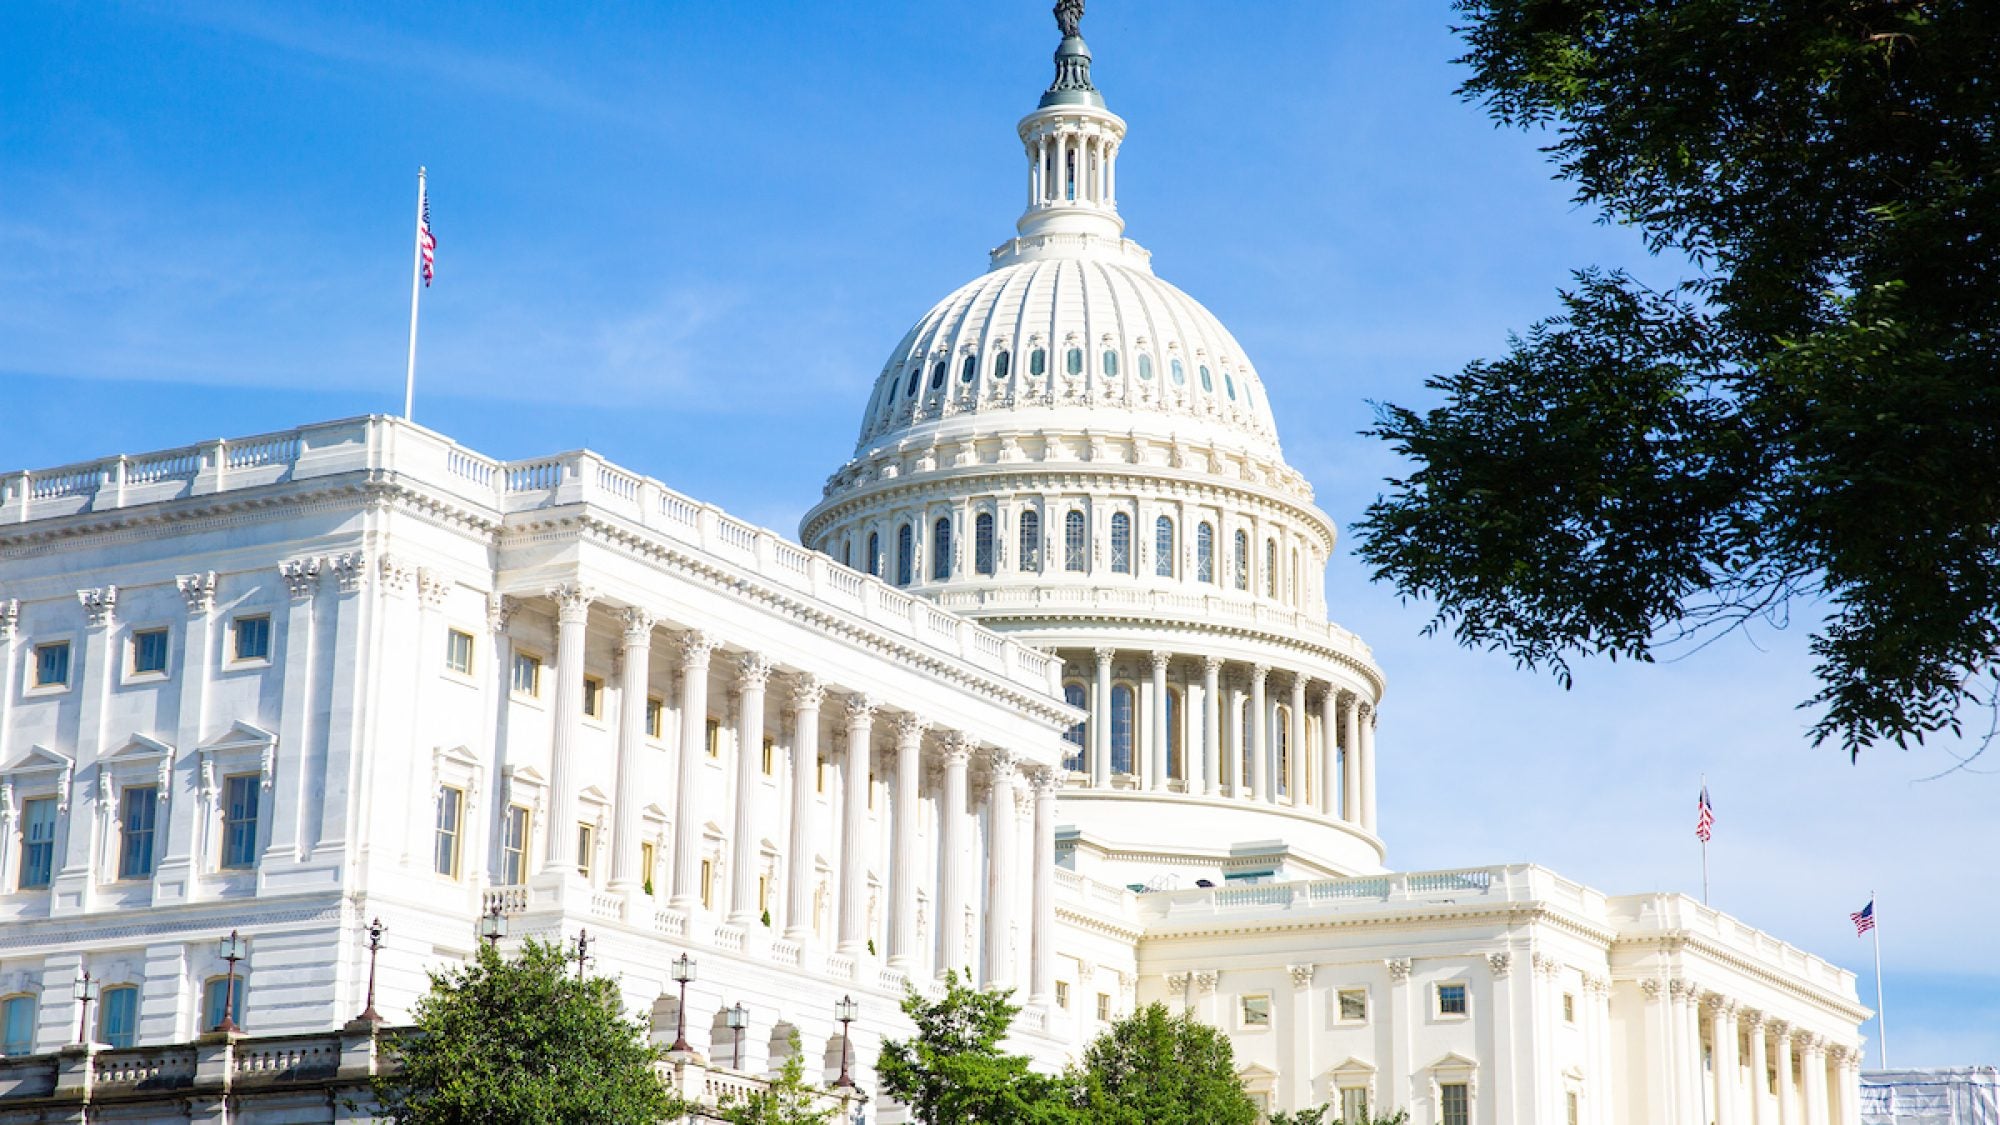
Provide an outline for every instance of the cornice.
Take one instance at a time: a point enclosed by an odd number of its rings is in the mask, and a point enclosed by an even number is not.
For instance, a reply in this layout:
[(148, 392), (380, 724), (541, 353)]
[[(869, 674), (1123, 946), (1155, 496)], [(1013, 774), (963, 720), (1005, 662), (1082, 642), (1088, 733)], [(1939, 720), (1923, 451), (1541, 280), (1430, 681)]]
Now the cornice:
[[(1073, 626), (1091, 623), (1183, 631), (1191, 640), (1220, 635), (1272, 646), (1287, 652), (1302, 652), (1356, 674), (1371, 687), (1375, 701), (1386, 695), (1386, 675), (1369, 660), (1333, 647), (1300, 638), (1295, 634), (1260, 629), (1237, 623), (1215, 622), (1196, 629), (1189, 621), (1147, 617), (1118, 613), (1115, 608), (1098, 610), (1063, 605), (1060, 615), (1065, 632)], [(1037, 615), (1007, 611), (985, 612), (959, 607), (942, 607), (951, 612), (997, 627), (1013, 636), (1020, 632), (1057, 631), (1046, 624), (1054, 614)], [(1075, 648), (1108, 641), (1116, 643), (1117, 637), (1106, 634), (1075, 642)], [(1036, 640), (1032, 643), (1062, 648), (1071, 647), (1071, 643)]]
[(341, 922), (345, 899), (338, 890), (313, 894), (272, 898), (233, 898), (205, 900), (172, 910), (149, 909), (105, 914), (66, 915), (53, 918), (17, 919), (0, 928), (0, 949), (90, 949), (101, 943), (131, 943), (135, 938), (172, 937), (198, 931), (212, 932), (221, 924), (247, 929), (305, 922)]
[(1615, 940), (1613, 944), (1614, 951), (1654, 951), (1671, 954), (1691, 950), (1781, 990), (1799, 999), (1831, 1009), (1859, 1023), (1870, 1014), (1868, 1009), (1818, 986), (1802, 987), (1798, 978), (1744, 957), (1734, 950), (1687, 930), (1677, 930)]
[(1307, 932), (1317, 930), (1363, 930), (1387, 928), (1437, 929), (1485, 920), (1504, 927), (1541, 924), (1610, 950), (1616, 935), (1612, 930), (1550, 907), (1544, 903), (1515, 901), (1491, 904), (1448, 905), (1436, 903), (1389, 904), (1400, 909), (1362, 914), (1341, 912), (1287, 911), (1279, 914), (1247, 917), (1239, 921), (1213, 915), (1194, 923), (1173, 927), (1154, 928), (1141, 921), (1145, 931), (1143, 941), (1194, 940), (1225, 934), (1271, 934)]

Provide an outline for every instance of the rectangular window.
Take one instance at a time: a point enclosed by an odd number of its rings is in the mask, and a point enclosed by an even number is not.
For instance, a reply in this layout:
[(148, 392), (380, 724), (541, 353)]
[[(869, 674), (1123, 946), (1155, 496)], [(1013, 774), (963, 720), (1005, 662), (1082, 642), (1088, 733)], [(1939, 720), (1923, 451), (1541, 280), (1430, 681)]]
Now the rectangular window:
[(212, 978), (205, 983), (203, 997), (203, 1028), (212, 1030), (222, 1025), (225, 1005), (232, 1023), (241, 1026), (244, 1002), (245, 980), (239, 974), (232, 983), (228, 977)]
[(1567, 1125), (1580, 1125), (1580, 1097), (1575, 1091), (1570, 1091), (1565, 1094), (1566, 1104), (1566, 1113)]
[(719, 719), (711, 718), (706, 721), (705, 728), (705, 744), (707, 756), (711, 758), (720, 758), (720, 737), (721, 725)]
[(1576, 1022), (1575, 1005), (1575, 999), (1573, 994), (1565, 993), (1562, 998), (1562, 1011), (1565, 1022), (1572, 1023)]
[(34, 687), (45, 687), (66, 686), (69, 682), (70, 658), (71, 646), (69, 641), (43, 643), (35, 647)]
[(1065, 1010), (1069, 1009), (1070, 997), (1070, 986), (1068, 982), (1058, 980), (1055, 985), (1055, 997), (1058, 1008)]
[(542, 662), (539, 657), (525, 653), (516, 653), (513, 659), (510, 686), (512, 693), (529, 698), (539, 698)]
[(526, 862), (529, 832), (529, 809), (520, 805), (510, 805), (507, 810), (502, 828), (502, 881), (504, 885), (520, 885), (526, 883), (527, 867)]
[(134, 631), (131, 637), (131, 673), (135, 675), (164, 674), (167, 668), (168, 646), (168, 632), (165, 628)]
[(598, 677), (585, 676), (583, 682), (583, 712), (585, 716), (600, 720), (603, 716), (604, 699), (603, 681)]
[(1440, 1125), (1470, 1125), (1469, 1100), (1469, 1089), (1465, 1083), (1448, 1083), (1440, 1085)]
[(594, 829), (592, 825), (580, 823), (577, 827), (577, 870), (586, 880), (590, 878), (594, 851)]
[(23, 855), (18, 886), (23, 890), (45, 888), (51, 885), (57, 821), (57, 797), (27, 799), (22, 806), (23, 834)]
[(149, 878), (153, 874), (158, 786), (128, 786), (121, 793), (120, 823), (121, 841), (118, 874), (119, 879)]
[(644, 841), (640, 847), (640, 866), (644, 892), (651, 896), (654, 892), (654, 873), (656, 865), (656, 845), (650, 841)]
[(774, 740), (770, 738), (764, 738), (762, 746), (761, 770), (765, 776), (771, 776), (774, 772), (775, 759)]
[(823, 795), (826, 791), (827, 762), (822, 758), (816, 761), (816, 792)]
[(704, 908), (713, 909), (713, 861), (706, 859), (702, 859), (700, 867), (700, 896)]
[(29, 996), (16, 996), (8, 999), (0, 1007), (0, 1025), (4, 1025), (4, 1041), (0, 1041), (0, 1053), (10, 1056), (32, 1054), (35, 1046), (36, 1016), (35, 1000)]
[(1110, 998), (1108, 994), (1100, 992), (1096, 997), (1096, 1019), (1101, 1022), (1109, 1021), (1111, 1017)]
[(233, 623), (234, 646), (233, 659), (238, 662), (269, 660), (271, 636), (271, 618), (267, 615), (237, 617)]
[(1240, 1006), (1241, 1026), (1245, 1028), (1265, 1028), (1271, 1025), (1272, 1005), (1270, 995), (1260, 994), (1240, 997)]
[(224, 824), (222, 866), (228, 868), (247, 868), (255, 865), (260, 810), (261, 776), (256, 774), (231, 775), (225, 778)]
[(449, 629), (447, 634), (446, 655), (446, 665), (449, 671), (462, 675), (471, 676), (473, 669), (474, 638), (471, 634), (457, 629)]
[(1363, 989), (1343, 989), (1338, 992), (1338, 1015), (1340, 1020), (1346, 1022), (1356, 1022), (1365, 1021), (1367, 1017), (1367, 991)]
[(459, 873), (459, 855), (464, 795), (462, 790), (448, 785), (439, 789), (437, 804), (434, 869), (437, 874), (456, 879)]
[(1350, 1123), (1364, 1123), (1369, 1121), (1367, 1094), (1365, 1087), (1343, 1087), (1340, 1091), (1340, 1121)]
[(758, 905), (760, 912), (767, 912), (769, 908), (769, 875), (760, 875), (758, 881)]
[(1467, 988), (1463, 983), (1438, 984), (1436, 992), (1438, 1014), (1445, 1016), (1462, 1016), (1468, 1013)]
[(662, 737), (664, 717), (664, 701), (659, 697), (649, 697), (646, 704), (645, 723), (645, 732), (648, 737), (656, 739)]
[(136, 1042), (139, 990), (133, 986), (119, 986), (103, 989), (100, 995), (99, 1026), (100, 1041), (114, 1048), (132, 1048)]

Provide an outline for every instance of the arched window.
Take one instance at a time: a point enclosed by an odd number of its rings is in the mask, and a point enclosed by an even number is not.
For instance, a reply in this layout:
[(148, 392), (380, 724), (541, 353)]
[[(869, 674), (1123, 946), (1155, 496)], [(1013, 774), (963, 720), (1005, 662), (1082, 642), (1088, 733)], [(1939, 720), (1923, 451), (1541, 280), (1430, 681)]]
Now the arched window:
[(867, 573), (873, 576), (880, 577), (882, 572), (882, 557), (879, 532), (871, 532), (867, 540), (866, 563)]
[(1117, 774), (1129, 774), (1133, 773), (1134, 691), (1129, 685), (1121, 684), (1113, 687), (1111, 697), (1111, 749), (1110, 772)]
[(844, 537), (842, 543), (842, 549), (841, 562), (844, 567), (852, 567), (852, 539)]
[(139, 989), (131, 984), (103, 988), (99, 1000), (99, 1041), (115, 1048), (129, 1048), (136, 1045)]
[(909, 586), (914, 578), (914, 546), (912, 525), (905, 523), (898, 529), (897, 536), (896, 585), (901, 586)]
[(977, 356), (968, 354), (963, 360), (961, 372), (961, 381), (968, 383), (973, 381), (977, 373)]
[(1199, 367), (1199, 376), (1202, 388), (1206, 392), (1212, 393), (1214, 388), (1209, 368), (1204, 364)]
[(1010, 370), (1010, 356), (1008, 352), (1002, 351), (995, 354), (993, 361), (993, 376), (995, 380), (1004, 380), (1008, 378)]
[(922, 366), (920, 362), (913, 362), (910, 372), (905, 392), (905, 396), (913, 396), (917, 391), (921, 375)]
[(1167, 766), (1168, 778), (1185, 779), (1189, 776), (1182, 756), (1183, 743), (1181, 726), (1182, 696), (1178, 689), (1169, 689), (1166, 702)]
[(1214, 580), (1214, 533), (1212, 525), (1204, 521), (1197, 526), (1197, 581), (1211, 584)]
[(1081, 374), (1083, 369), (1083, 354), (1081, 349), (1073, 347), (1066, 352), (1066, 366), (1069, 374), (1073, 376)]
[(232, 986), (228, 977), (214, 977), (204, 983), (202, 1009), (202, 1029), (205, 1033), (222, 1025), (226, 1003), (230, 1021), (240, 1027), (243, 1023), (242, 1016), (246, 981), (239, 974)]
[(1074, 150), (1066, 152), (1065, 163), (1065, 199), (1074, 200), (1077, 196), (1077, 179), (1076, 154)]
[(1104, 375), (1108, 377), (1116, 377), (1118, 373), (1118, 357), (1115, 351), (1107, 349), (1102, 354), (1102, 367)]
[(1224, 385), (1228, 398), (1233, 401), (1236, 397), (1235, 386), (1230, 372), (1225, 368), (1223, 372)]
[(1185, 373), (1182, 361), (1178, 358), (1173, 358), (1170, 365), (1172, 380), (1176, 386), (1185, 386)]
[(951, 576), (952, 554), (951, 523), (949, 517), (940, 517), (935, 521), (933, 531), (931, 578), (935, 581), (948, 580)]
[(1155, 568), (1156, 576), (1165, 577), (1173, 577), (1175, 569), (1175, 531), (1173, 522), (1170, 517), (1163, 515), (1156, 518), (1155, 533)]
[(1039, 512), (1029, 508), (1021, 513), (1019, 521), (1019, 567), (1022, 572), (1038, 572), (1040, 568), (1040, 556), (1041, 536)]
[(15, 995), (0, 1002), (0, 1052), (8, 1056), (31, 1054), (35, 1051), (36, 1016), (36, 999), (28, 995)]
[(1275, 539), (1267, 539), (1263, 562), (1264, 593), (1267, 598), (1276, 598), (1278, 576), (1277, 569), (1277, 547)]
[(1141, 380), (1150, 381), (1153, 377), (1153, 367), (1150, 355), (1142, 352), (1138, 359), (1138, 374)]
[(1046, 354), (1045, 349), (1038, 347), (1031, 350), (1030, 367), (1031, 375), (1039, 377), (1046, 373)]
[[(1063, 769), (1080, 773), (1084, 768), (1084, 749), (1087, 744), (1087, 721), (1079, 721), (1065, 732), (1064, 738), (1077, 748), (1073, 751), (1066, 751), (1063, 761)], [(1081, 682), (1072, 681), (1064, 684), (1064, 696), (1066, 704), (1079, 709), (1087, 709), (1087, 691)]]
[(1237, 741), (1240, 752), (1238, 766), (1237, 783), (1239, 790), (1247, 794), (1250, 789), (1250, 780), (1253, 775), (1251, 764), (1255, 748), (1252, 737), (1252, 699), (1246, 694), (1243, 698), (1237, 726)]
[(1288, 599), (1295, 605), (1300, 604), (1303, 585), (1303, 576), (1301, 570), (1301, 562), (1299, 550), (1295, 546), (1291, 552), (1291, 561), (1290, 582), (1288, 592)]
[(1119, 512), (1111, 516), (1110, 537), (1111, 570), (1115, 573), (1130, 574), (1132, 570), (1131, 520), (1127, 513)]
[(938, 360), (933, 367), (929, 387), (934, 390), (942, 387), (947, 371), (947, 363), (943, 360)]
[(1277, 760), (1273, 782), (1273, 792), (1280, 797), (1290, 795), (1292, 782), (1291, 771), (1292, 766), (1290, 738), (1290, 707), (1281, 706), (1276, 709), (1275, 731), (1276, 755)]
[(1249, 541), (1247, 532), (1238, 529), (1234, 537), (1234, 555), (1235, 589), (1247, 591), (1249, 587)]
[(981, 513), (975, 517), (975, 573), (982, 575), (991, 575), (995, 572), (994, 547), (994, 516), (990, 513)]
[(1085, 531), (1085, 518), (1082, 512), (1073, 510), (1065, 516), (1065, 570), (1072, 572), (1082, 572), (1086, 570), (1087, 546)]

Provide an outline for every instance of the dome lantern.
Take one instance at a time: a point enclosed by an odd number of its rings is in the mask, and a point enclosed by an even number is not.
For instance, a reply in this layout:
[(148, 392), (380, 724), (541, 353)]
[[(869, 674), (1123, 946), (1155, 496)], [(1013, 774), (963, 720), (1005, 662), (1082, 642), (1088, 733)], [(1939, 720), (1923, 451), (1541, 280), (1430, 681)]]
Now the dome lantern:
[(1115, 156), (1125, 133), (1125, 122), (1107, 110), (1102, 96), (1091, 83), (1089, 71), (1092, 56), (1077, 29), (1084, 9), (1081, 0), (1061, 0), (1054, 10), (1063, 37), (1055, 55), (1056, 75), (1035, 109), (1016, 126), (1029, 162), (1028, 204), (1016, 227), (1024, 240), (1046, 235), (1072, 235), (1108, 239), (1115, 250), (1124, 225), (1116, 210)]

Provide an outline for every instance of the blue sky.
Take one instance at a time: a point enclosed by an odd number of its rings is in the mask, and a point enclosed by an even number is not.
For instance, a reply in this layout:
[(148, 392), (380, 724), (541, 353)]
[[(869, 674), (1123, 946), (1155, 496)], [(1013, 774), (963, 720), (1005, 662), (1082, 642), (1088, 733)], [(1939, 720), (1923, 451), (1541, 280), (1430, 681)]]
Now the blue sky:
[[(903, 330), (1010, 235), (1025, 189), (1013, 124), (1047, 84), (1055, 38), (1046, 3), (471, 5), (56, 4), (14, 0), (0, 19), (0, 363), (0, 468), (40, 466), (401, 407), (415, 166), (430, 166), (439, 276), (424, 305), (416, 418), (497, 457), (587, 446), (697, 496), (788, 531), (848, 453), (871, 381)], [(1676, 264), (1647, 259), (1636, 235), (1575, 208), (1526, 133), (1498, 130), (1452, 93), (1461, 76), (1446, 3), (1093, 1), (1085, 26), (1099, 87), (1132, 129), (1120, 156), (1120, 209), (1159, 269), (1227, 322), (1263, 373), (1288, 455), (1345, 528), (1397, 464), (1363, 429), (1371, 401), (1426, 402), (1422, 379), (1502, 349), (1507, 334), (1548, 313), (1571, 268), (1600, 263), (1672, 280)], [(1705, 774), (1720, 816), (1711, 856), (1715, 905), (1862, 973), (1863, 1002), (1874, 1004), (1871, 958), (1845, 917), (1880, 892), (1893, 1061), (1901, 1065), (2000, 1063), (2000, 979), (1989, 956), (2000, 908), (1981, 878), (2000, 845), (1991, 772), (1920, 781), (1953, 765), (1950, 745), (1872, 752), (1857, 765), (1805, 744), (1809, 606), (1791, 628), (1733, 637), (1671, 665), (1585, 665), (1574, 690), (1420, 633), (1427, 607), (1402, 604), (1343, 550), (1328, 579), (1333, 617), (1370, 639), (1391, 680), (1381, 726), (1381, 819), (1398, 867), (1535, 860), (1612, 892), (1700, 888), (1693, 801)]]

